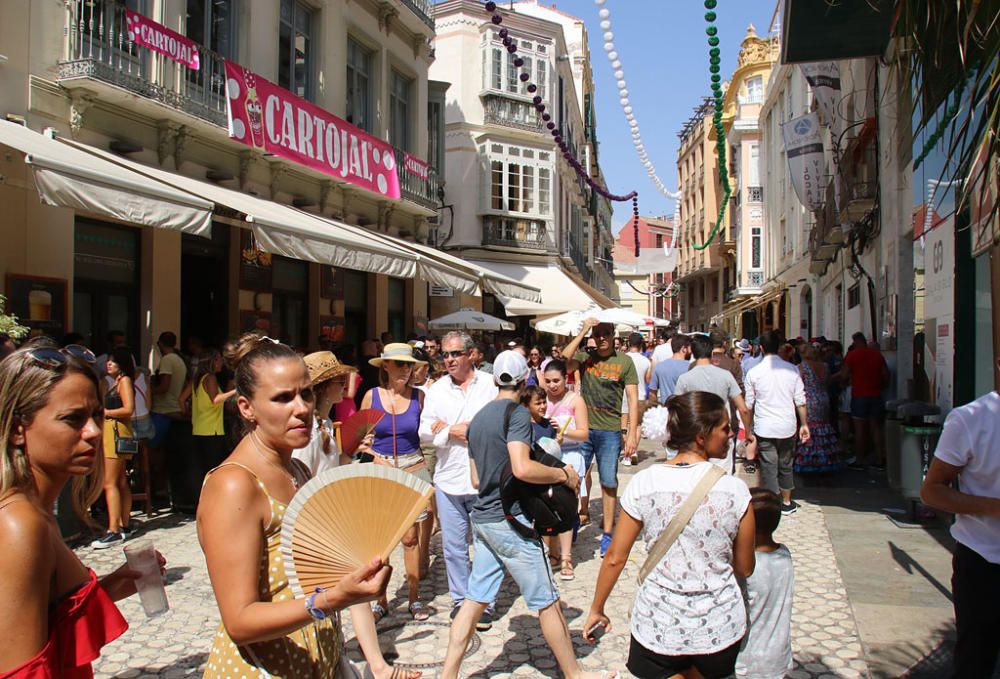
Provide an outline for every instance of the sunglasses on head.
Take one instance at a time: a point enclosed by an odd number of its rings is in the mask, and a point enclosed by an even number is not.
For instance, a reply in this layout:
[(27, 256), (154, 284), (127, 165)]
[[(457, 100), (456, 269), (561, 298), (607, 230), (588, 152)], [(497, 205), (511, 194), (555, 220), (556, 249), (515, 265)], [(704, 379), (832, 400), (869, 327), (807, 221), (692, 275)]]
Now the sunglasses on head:
[(96, 364), (96, 356), (86, 347), (76, 344), (72, 344), (62, 348), (44, 347), (38, 347), (27, 350), (26, 355), (36, 365), (51, 370), (57, 370), (63, 368), (68, 362), (70, 358), (76, 358), (85, 362), (92, 367)]
[(458, 358), (467, 354), (467, 350), (455, 350), (453, 351), (443, 351), (442, 356), (446, 358)]

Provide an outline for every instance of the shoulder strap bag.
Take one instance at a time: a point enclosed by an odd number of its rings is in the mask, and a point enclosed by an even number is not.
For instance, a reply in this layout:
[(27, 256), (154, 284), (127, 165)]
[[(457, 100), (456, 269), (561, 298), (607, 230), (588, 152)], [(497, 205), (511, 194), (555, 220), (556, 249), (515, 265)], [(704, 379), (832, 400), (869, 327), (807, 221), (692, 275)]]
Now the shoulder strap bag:
[(671, 547), (687, 525), (700, 504), (721, 477), (725, 475), (724, 469), (710, 462), (710, 467), (681, 506), (666, 528), (660, 535), (649, 550), (648, 555), (639, 572), (637, 580), (640, 586), (652, 570), (664, 558)]

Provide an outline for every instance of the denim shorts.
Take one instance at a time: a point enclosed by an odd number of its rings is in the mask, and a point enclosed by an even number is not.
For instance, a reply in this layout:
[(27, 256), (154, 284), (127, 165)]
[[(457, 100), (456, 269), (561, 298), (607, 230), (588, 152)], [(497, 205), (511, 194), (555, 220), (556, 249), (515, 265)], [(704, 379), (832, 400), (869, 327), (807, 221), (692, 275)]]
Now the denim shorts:
[(154, 412), (150, 414), (152, 421), (155, 433), (148, 443), (149, 447), (154, 448), (161, 448), (164, 444), (172, 422), (169, 416)]
[(483, 523), (472, 522), (474, 556), (466, 596), (470, 600), (482, 603), (494, 602), (503, 581), (505, 571), (510, 573), (525, 599), (528, 609), (534, 611), (543, 610), (558, 600), (559, 594), (551, 575), (551, 571), (541, 544), (526, 539), (520, 535), (504, 520), (499, 522)]
[(583, 443), (581, 450), (584, 457), (585, 466), (588, 470), (596, 457), (598, 467), (600, 486), (608, 488), (617, 488), (618, 484), (617, 474), (619, 459), (622, 448), (622, 436), (620, 430), (609, 431), (590, 428), (589, 433), (589, 440)]
[(884, 401), (881, 396), (863, 397), (856, 396), (851, 398), (851, 417), (857, 419), (880, 418), (884, 416)]

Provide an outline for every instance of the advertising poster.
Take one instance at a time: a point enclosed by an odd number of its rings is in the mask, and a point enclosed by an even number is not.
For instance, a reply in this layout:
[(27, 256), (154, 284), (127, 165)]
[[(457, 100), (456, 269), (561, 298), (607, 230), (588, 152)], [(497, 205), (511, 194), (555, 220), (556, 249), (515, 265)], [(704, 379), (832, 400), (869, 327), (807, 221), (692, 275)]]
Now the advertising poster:
[(47, 335), (59, 340), (67, 332), (67, 281), (63, 279), (47, 278), (32, 276), (7, 274), (6, 281), (7, 311), (17, 316), (20, 324), (31, 328), (31, 336)]

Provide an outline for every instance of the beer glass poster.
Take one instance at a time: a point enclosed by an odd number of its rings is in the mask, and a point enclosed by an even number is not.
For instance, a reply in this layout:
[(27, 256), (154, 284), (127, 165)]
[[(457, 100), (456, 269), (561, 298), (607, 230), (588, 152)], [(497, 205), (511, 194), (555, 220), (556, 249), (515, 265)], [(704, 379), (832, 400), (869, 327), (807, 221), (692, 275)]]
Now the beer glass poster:
[(67, 280), (60, 279), (8, 274), (6, 280), (7, 310), (16, 316), (21, 324), (32, 328), (32, 336), (43, 334), (59, 339), (66, 333), (67, 315)]

